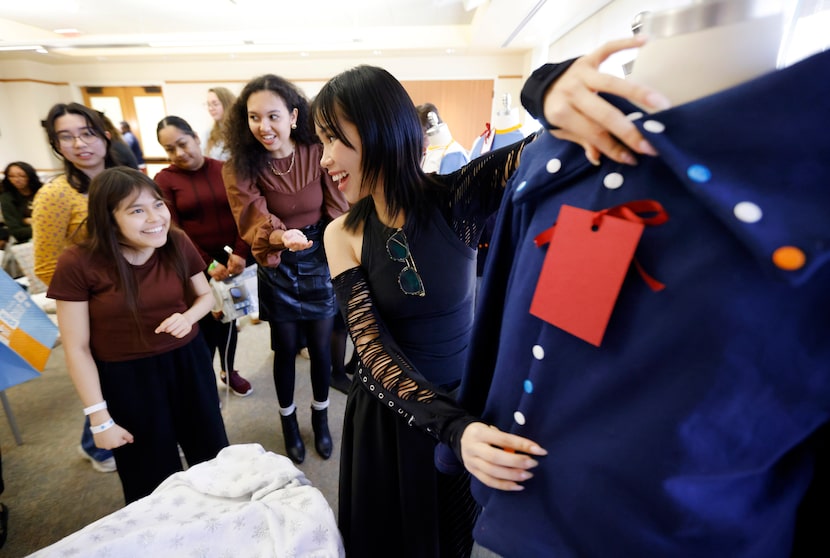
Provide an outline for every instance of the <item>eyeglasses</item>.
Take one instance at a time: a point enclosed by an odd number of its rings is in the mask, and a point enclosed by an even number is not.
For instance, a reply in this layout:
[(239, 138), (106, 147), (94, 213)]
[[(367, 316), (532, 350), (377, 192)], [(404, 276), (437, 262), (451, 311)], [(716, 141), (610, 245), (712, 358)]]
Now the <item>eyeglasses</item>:
[(68, 132), (63, 132), (56, 134), (57, 139), (60, 144), (68, 147), (74, 145), (76, 139), (80, 139), (85, 144), (89, 145), (99, 139), (99, 136), (93, 129), (87, 128), (81, 131), (79, 135), (76, 136)]
[(398, 283), (400, 288), (404, 294), (414, 296), (425, 296), (425, 292), (423, 283), (411, 254), (406, 237), (402, 229), (397, 229), (388, 239), (386, 243), (386, 248), (389, 258), (395, 261), (407, 264), (401, 271), (398, 276)]

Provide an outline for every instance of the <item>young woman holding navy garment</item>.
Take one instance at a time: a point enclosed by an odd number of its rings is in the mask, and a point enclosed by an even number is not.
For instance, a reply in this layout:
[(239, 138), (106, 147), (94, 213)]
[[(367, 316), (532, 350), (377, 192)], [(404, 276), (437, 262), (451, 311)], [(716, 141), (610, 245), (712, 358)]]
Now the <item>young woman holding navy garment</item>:
[(455, 405), (451, 394), (459, 384), (472, 321), (475, 278), (475, 248), (485, 217), (497, 209), (507, 180), (517, 166), (521, 152), (533, 137), (493, 152), (449, 175), (427, 175), (422, 171), (423, 131), (415, 106), (398, 80), (381, 68), (360, 66), (337, 76), (325, 85), (313, 102), (312, 112), (318, 138), (323, 142), (322, 163), (352, 206), (349, 213), (333, 221), (325, 232), (325, 244), (339, 304), (360, 359), (347, 401), (340, 472), (339, 523), (348, 555), (361, 556), (391, 555), (412, 557), (465, 556), (469, 552), (473, 506), (469, 498), (465, 476), (439, 475), (432, 462), (436, 440), (449, 441), (460, 435), (466, 425), (476, 420)]

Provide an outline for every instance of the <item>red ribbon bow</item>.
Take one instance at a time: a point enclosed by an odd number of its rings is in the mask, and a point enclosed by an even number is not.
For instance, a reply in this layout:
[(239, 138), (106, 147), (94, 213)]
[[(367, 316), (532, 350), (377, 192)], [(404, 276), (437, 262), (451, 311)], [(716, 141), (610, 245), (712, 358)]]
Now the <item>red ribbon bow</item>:
[[(603, 219), (606, 215), (650, 226), (655, 226), (665, 223), (669, 218), (668, 214), (660, 203), (654, 200), (635, 200), (596, 212), (593, 221), (593, 226), (595, 230), (600, 227)], [(635, 257), (633, 262), (638, 272), (648, 286), (656, 292), (665, 288), (664, 284), (650, 276)], [(548, 243), (552, 238), (556, 224), (540, 233), (533, 239), (538, 248)]]

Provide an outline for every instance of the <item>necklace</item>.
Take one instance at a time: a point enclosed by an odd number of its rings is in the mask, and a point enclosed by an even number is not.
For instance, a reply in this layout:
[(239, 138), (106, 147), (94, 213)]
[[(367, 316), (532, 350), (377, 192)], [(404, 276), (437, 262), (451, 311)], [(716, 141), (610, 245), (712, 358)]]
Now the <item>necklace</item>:
[(282, 172), (276, 170), (273, 163), (274, 159), (269, 159), (269, 165), (274, 175), (278, 176), (282, 176), (287, 174), (291, 172), (294, 166), (296, 149), (292, 151), (291, 157), (291, 161), (289, 167), (286, 171)]

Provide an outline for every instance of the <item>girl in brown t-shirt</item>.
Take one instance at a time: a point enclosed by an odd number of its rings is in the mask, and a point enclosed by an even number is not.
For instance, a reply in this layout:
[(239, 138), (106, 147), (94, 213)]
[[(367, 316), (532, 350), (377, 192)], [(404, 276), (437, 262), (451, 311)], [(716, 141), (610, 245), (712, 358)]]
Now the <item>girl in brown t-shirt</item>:
[(183, 469), (177, 448), (181, 446), (189, 466), (212, 458), (228, 444), (209, 355), (197, 323), (213, 306), (213, 296), (203, 272), (205, 265), (191, 240), (171, 223), (170, 213), (156, 184), (143, 173), (123, 167), (104, 170), (92, 182), (89, 190), (88, 241), (63, 251), (47, 295), (57, 300), (58, 320), (70, 374), (89, 417), (96, 446), (113, 450), (127, 504), (149, 494), (169, 475)]

